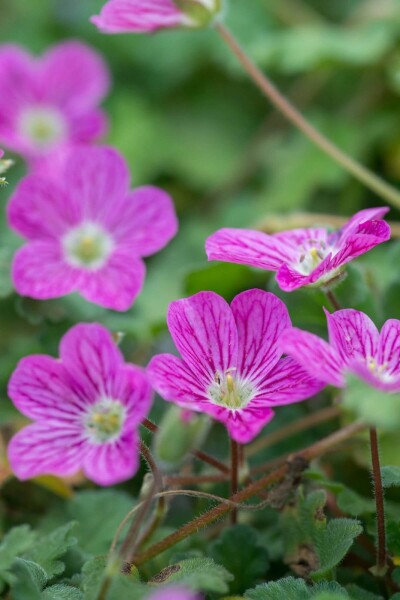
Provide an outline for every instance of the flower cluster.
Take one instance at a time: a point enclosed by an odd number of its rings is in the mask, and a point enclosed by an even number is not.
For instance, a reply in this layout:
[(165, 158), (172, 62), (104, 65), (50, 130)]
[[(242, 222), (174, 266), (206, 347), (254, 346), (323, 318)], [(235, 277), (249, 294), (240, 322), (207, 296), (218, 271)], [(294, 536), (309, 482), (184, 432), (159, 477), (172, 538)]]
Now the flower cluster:
[(91, 21), (104, 33), (122, 33), (126, 32), (147, 33), (162, 29), (181, 27), (193, 28), (206, 25), (221, 9), (221, 0), (109, 0), (102, 9), (100, 15), (92, 17)]

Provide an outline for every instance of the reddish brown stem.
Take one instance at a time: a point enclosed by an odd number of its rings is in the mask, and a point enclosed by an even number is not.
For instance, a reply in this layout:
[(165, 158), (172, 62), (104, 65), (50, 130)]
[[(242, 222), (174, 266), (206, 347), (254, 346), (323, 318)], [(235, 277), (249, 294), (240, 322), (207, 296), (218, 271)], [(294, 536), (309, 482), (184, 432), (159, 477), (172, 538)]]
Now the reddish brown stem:
[[(148, 561), (199, 530), (204, 528), (211, 524), (229, 512), (233, 509), (232, 505), (221, 503), (204, 514), (196, 518), (134, 558), (134, 564), (138, 566)], [(310, 461), (320, 456), (336, 445), (362, 431), (366, 426), (362, 423), (356, 422), (345, 427), (295, 455), (294, 458), (301, 458), (305, 461)], [(275, 471), (266, 475), (259, 480), (249, 485), (230, 498), (231, 502), (242, 503), (259, 494), (267, 487), (282, 480), (287, 475), (289, 468), (288, 462)]]
[[(231, 453), (231, 496), (234, 497), (238, 490), (238, 483), (239, 461), (239, 444), (235, 441), (231, 439), (230, 441)], [(235, 508), (231, 513), (231, 523), (232, 525), (236, 524), (237, 520), (237, 511)]]
[(382, 482), (379, 452), (379, 446), (377, 432), (376, 428), (370, 428), (370, 442), (372, 465), (372, 470), (376, 508), (377, 530), (377, 573), (385, 574), (387, 565), (386, 537), (385, 522), (384, 495)]

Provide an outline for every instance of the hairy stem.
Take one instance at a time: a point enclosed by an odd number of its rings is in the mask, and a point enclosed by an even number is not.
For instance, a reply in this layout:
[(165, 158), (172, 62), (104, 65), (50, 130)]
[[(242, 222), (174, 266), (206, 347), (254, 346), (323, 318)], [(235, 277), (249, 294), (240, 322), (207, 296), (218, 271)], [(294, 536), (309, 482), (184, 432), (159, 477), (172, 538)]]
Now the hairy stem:
[(142, 525), (151, 507), (153, 497), (156, 492), (163, 490), (162, 477), (150, 452), (146, 445), (141, 440), (140, 445), (140, 451), (153, 475), (153, 481), (147, 494), (145, 500), (142, 504), (140, 509), (128, 532), (121, 549), (121, 556), (126, 562), (130, 562), (136, 551), (136, 550), (140, 543), (139, 532)]
[[(138, 566), (148, 561), (199, 530), (204, 528), (211, 524), (231, 511), (235, 507), (231, 504), (222, 503), (191, 521), (159, 542), (155, 544), (140, 554), (133, 558), (134, 565)], [(341, 429), (304, 450), (293, 455), (293, 459), (299, 458), (305, 461), (310, 461), (322, 455), (330, 449), (359, 432), (366, 428), (366, 425), (360, 422), (356, 422)], [(252, 498), (258, 495), (267, 487), (284, 479), (288, 472), (290, 467), (290, 463), (286, 463), (273, 472), (266, 475), (257, 481), (252, 483), (234, 495), (230, 500), (231, 503), (243, 503)]]
[[(239, 463), (239, 444), (231, 438), (230, 442), (231, 454), (231, 496), (234, 497), (238, 490), (238, 485)], [(235, 508), (231, 513), (231, 523), (232, 525), (236, 524), (237, 520), (237, 511)]]
[(376, 508), (377, 528), (377, 550), (376, 561), (377, 573), (381, 573), (384, 574), (387, 564), (386, 537), (385, 522), (384, 497), (381, 473), (378, 438), (376, 428), (371, 427), (369, 432), (370, 434), (370, 442), (372, 465), (372, 470)]
[[(220, 461), (212, 456), (202, 451), (198, 450), (194, 450), (190, 452), (194, 456), (199, 460), (211, 466), (228, 475), (230, 474), (230, 468)], [(157, 425), (148, 419), (145, 419), (142, 424), (152, 433), (156, 433), (159, 429)]]
[(285, 117), (300, 130), (317, 146), (372, 191), (395, 206), (400, 208), (400, 192), (368, 169), (349, 156), (323, 135), (310, 123), (302, 115), (284, 96), (248, 56), (229, 30), (221, 23), (217, 23), (216, 30), (227, 45), (262, 92)]

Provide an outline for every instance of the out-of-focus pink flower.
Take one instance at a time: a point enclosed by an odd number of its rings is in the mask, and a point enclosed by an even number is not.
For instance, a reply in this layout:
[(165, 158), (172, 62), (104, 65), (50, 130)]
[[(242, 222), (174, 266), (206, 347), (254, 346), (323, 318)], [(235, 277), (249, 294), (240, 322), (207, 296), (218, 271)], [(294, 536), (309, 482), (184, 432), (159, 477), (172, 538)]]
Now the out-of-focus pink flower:
[(13, 437), (8, 448), (10, 463), (15, 474), (22, 480), (45, 474), (52, 474), (63, 477), (73, 475), (82, 469), (88, 478), (101, 485), (109, 485), (128, 479), (134, 475), (139, 466), (138, 427), (149, 411), (152, 399), (152, 391), (143, 370), (131, 364), (126, 364), (110, 333), (102, 326), (95, 324), (79, 324), (71, 329), (60, 342), (60, 360), (44, 355), (29, 356), (20, 361), (9, 382), (9, 395), (17, 408), (35, 423), (24, 428)]
[(20, 47), (12, 45), (0, 45), (0, 142), (10, 149), (20, 154), (34, 167), (38, 161), (45, 161), (54, 150), (70, 145), (90, 143), (104, 133), (106, 123), (104, 113), (97, 108), (109, 88), (109, 74), (101, 57), (92, 49), (78, 41), (68, 41), (55, 46), (40, 58), (34, 58)]
[(331, 233), (325, 228), (298, 229), (270, 235), (257, 231), (242, 229), (221, 229), (207, 239), (206, 248), (208, 259), (243, 264), (277, 272), (276, 279), (281, 289), (289, 292), (304, 286), (318, 286), (327, 287), (342, 276), (345, 264), (390, 238), (390, 227), (383, 219), (389, 208), (366, 209), (355, 214), (341, 230)]
[(113, 149), (101, 147), (90, 147), (71, 153), (58, 184), (38, 175), (31, 175), (22, 180), (8, 206), (8, 220), (11, 227), (27, 239), (27, 243), (16, 252), (12, 268), (12, 277), (18, 293), (38, 299), (56, 298), (77, 291), (87, 300), (115, 310), (123, 311), (129, 308), (141, 290), (145, 275), (145, 268), (142, 258), (153, 254), (165, 246), (177, 232), (177, 221), (171, 197), (160, 189), (148, 186), (129, 191), (129, 171), (123, 158)]
[(195, 592), (185, 589), (187, 588), (178, 587), (172, 586), (174, 587), (170, 587), (158, 590), (154, 592), (148, 596), (147, 600), (202, 600), (202, 596)]
[(141, 33), (148, 33), (161, 29), (179, 27), (196, 27), (202, 24), (203, 20), (210, 19), (220, 8), (220, 0), (180, 0), (179, 4), (173, 0), (109, 0), (102, 9), (99, 16), (92, 16), (91, 20), (103, 33), (122, 33), (126, 32)]
[(280, 339), (280, 345), (283, 351), (295, 359), (303, 368), (326, 384), (342, 387), (346, 385), (346, 372), (352, 372), (366, 381), (371, 385), (386, 392), (400, 392), (400, 321), (393, 319), (386, 321), (380, 333), (367, 315), (354, 309), (344, 309), (331, 314), (326, 311), (329, 335), (329, 343), (313, 334), (294, 328), (283, 333)]
[(239, 443), (250, 442), (274, 416), (274, 407), (299, 401), (311, 397), (324, 386), (312, 377), (291, 358), (281, 358), (282, 352), (279, 345), (279, 339), (284, 330), (291, 327), (291, 322), (286, 308), (282, 301), (271, 293), (256, 289), (240, 293), (229, 306), (222, 297), (212, 292), (201, 292), (187, 299), (179, 300), (170, 305), (168, 316), (169, 331), (183, 359), (167, 354), (158, 355), (151, 360), (147, 371), (152, 385), (162, 397), (190, 410), (206, 413), (225, 424), (231, 437)]

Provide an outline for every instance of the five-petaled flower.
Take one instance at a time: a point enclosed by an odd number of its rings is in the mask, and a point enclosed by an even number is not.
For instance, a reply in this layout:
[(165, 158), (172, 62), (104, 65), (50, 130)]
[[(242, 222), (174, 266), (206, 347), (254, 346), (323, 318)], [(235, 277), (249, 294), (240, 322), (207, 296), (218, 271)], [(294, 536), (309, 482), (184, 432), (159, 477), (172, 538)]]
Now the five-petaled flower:
[(79, 324), (72, 328), (60, 342), (60, 360), (44, 355), (28, 356), (20, 361), (9, 382), (9, 395), (17, 408), (35, 423), (25, 427), (12, 438), (8, 448), (9, 460), (14, 473), (22, 480), (45, 474), (53, 474), (59, 476), (70, 476), (82, 469), (88, 478), (101, 485), (109, 485), (128, 479), (134, 475), (139, 465), (138, 426), (147, 415), (152, 401), (152, 392), (144, 371), (138, 367), (125, 363), (121, 353), (113, 341), (111, 334), (102, 326), (95, 324)]
[(354, 309), (344, 309), (331, 314), (326, 311), (329, 335), (329, 343), (315, 335), (305, 331), (295, 328), (285, 331), (280, 338), (280, 345), (283, 351), (292, 357), (310, 373), (325, 383), (341, 388), (346, 386), (346, 373), (351, 372), (363, 379), (372, 386), (387, 392), (400, 392), (400, 321), (395, 319), (388, 319), (379, 333), (375, 325), (367, 315)]
[(148, 33), (161, 29), (179, 27), (196, 27), (204, 25), (221, 9), (221, 0), (109, 0), (103, 7), (99, 16), (92, 16), (91, 20), (103, 33), (121, 33), (125, 32), (142, 33)]
[(8, 218), (10, 226), (27, 239), (28, 243), (18, 250), (14, 258), (12, 269), (13, 280), (18, 293), (38, 299), (56, 298), (77, 290), (86, 300), (120, 311), (127, 310), (141, 290), (145, 275), (145, 267), (141, 258), (153, 254), (165, 246), (177, 232), (177, 221), (172, 201), (168, 194), (157, 188), (148, 186), (129, 192), (129, 171), (122, 157), (114, 150), (102, 147), (90, 147), (77, 150), (69, 156), (59, 182), (51, 182), (37, 174), (26, 177), (19, 185), (8, 207)]
[(343, 276), (345, 264), (390, 238), (390, 226), (382, 219), (389, 209), (384, 207), (363, 210), (355, 214), (340, 231), (330, 233), (327, 228), (312, 228), (291, 230), (272, 235), (268, 235), (258, 231), (243, 229), (220, 229), (206, 240), (206, 250), (209, 260), (217, 260), (248, 265), (277, 272), (276, 279), (280, 288), (288, 292), (304, 286), (315, 286), (328, 287)]
[(109, 88), (109, 77), (107, 69), (102, 59), (94, 50), (77, 41), (68, 41), (55, 46), (40, 58), (35, 58), (19, 47), (11, 45), (3, 45), (0, 49), (0, 141), (8, 148), (24, 156), (32, 166), (41, 165), (55, 150), (77, 144), (86, 144), (98, 138), (105, 130), (105, 115), (97, 108)]
[(273, 408), (309, 398), (319, 391), (323, 385), (312, 377), (291, 358), (281, 358), (282, 353), (279, 346), (279, 338), (283, 331), (292, 326), (288, 312), (282, 301), (270, 293), (257, 289), (244, 292), (235, 297), (231, 305), (214, 292), (201, 292), (189, 298), (176, 301), (171, 304), (168, 313), (168, 324), (171, 335), (183, 359), (169, 354), (156, 355), (151, 361), (147, 370), (151, 384), (162, 397), (187, 409), (206, 413), (225, 424), (231, 437), (239, 443), (250, 442), (274, 416)]
[(202, 596), (201, 596), (196, 592), (189, 590), (185, 588), (172, 586), (173, 587), (168, 586), (168, 587), (160, 589), (152, 593), (146, 600), (202, 600)]

